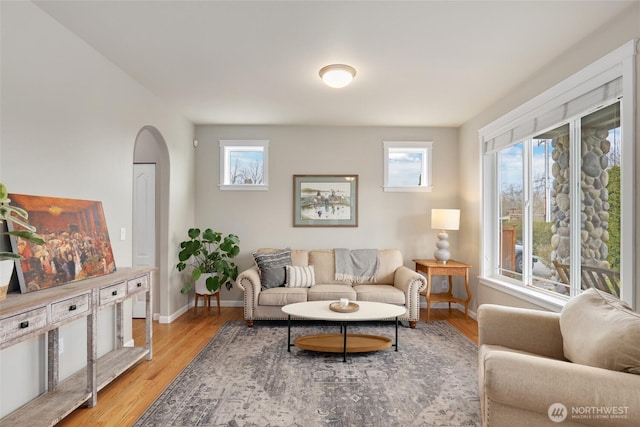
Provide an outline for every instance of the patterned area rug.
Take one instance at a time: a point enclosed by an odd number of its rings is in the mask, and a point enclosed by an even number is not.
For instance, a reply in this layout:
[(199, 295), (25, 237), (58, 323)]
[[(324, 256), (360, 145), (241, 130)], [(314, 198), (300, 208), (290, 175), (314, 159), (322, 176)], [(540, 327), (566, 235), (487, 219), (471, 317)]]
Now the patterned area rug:
[[(253, 328), (248, 328), (243, 320), (226, 323), (197, 356), (136, 422), (135, 426), (301, 426), (379, 427), (400, 426), (481, 426), (480, 409), (477, 387), (477, 346), (444, 321), (420, 322), (416, 329), (399, 327), (399, 352), (391, 348), (376, 352), (349, 354), (345, 364), (341, 354), (319, 353), (293, 348), (287, 353), (287, 322), (257, 322)], [(349, 332), (394, 337), (394, 322), (349, 324)], [(292, 339), (301, 335), (339, 332), (339, 325), (293, 322)]]

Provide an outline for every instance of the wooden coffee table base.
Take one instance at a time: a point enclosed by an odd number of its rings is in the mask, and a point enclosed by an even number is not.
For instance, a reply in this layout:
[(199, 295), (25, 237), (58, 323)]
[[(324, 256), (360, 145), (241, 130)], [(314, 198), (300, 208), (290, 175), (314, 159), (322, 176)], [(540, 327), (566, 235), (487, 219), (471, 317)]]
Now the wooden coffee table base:
[[(294, 340), (294, 345), (299, 348), (311, 351), (337, 353), (344, 353), (344, 334), (321, 334), (319, 335), (310, 335), (300, 337)], [(392, 339), (380, 336), (359, 334), (348, 334), (347, 338), (346, 353), (353, 353), (377, 351), (392, 347)]]
[(290, 352), (290, 348), (294, 345), (299, 348), (311, 351), (338, 353), (343, 353), (343, 362), (346, 362), (346, 357), (347, 353), (352, 353), (376, 351), (392, 347), (398, 352), (398, 327), (399, 321), (397, 317), (395, 319), (395, 343), (389, 338), (375, 335), (357, 334), (347, 334), (347, 322), (340, 322), (341, 334), (325, 334), (309, 335), (296, 338), (293, 344), (291, 342), (291, 317), (289, 314), (288, 319), (288, 336), (287, 351)]

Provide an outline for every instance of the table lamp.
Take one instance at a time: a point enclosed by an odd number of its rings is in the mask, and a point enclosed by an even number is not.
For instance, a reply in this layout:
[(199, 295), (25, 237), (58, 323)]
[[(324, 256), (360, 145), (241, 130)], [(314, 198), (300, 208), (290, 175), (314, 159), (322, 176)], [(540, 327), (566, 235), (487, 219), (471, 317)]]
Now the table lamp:
[(434, 253), (435, 260), (445, 265), (451, 256), (449, 249), (450, 245), (448, 239), (448, 235), (446, 230), (459, 230), (460, 209), (432, 209), (431, 214), (431, 228), (434, 229), (440, 230), (436, 244), (437, 249)]

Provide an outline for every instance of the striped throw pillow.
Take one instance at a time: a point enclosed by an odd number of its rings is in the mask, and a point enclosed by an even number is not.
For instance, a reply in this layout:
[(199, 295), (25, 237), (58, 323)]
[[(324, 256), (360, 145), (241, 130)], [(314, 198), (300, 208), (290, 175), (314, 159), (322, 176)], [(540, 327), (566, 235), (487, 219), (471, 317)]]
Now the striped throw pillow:
[(311, 287), (315, 285), (315, 274), (313, 265), (307, 266), (292, 266), (288, 265), (286, 268), (286, 282), (285, 287), (296, 288), (300, 288)]
[(286, 274), (285, 265), (291, 265), (291, 253), (290, 249), (284, 249), (267, 252), (254, 252), (253, 255), (255, 261), (260, 271), (261, 283), (262, 291), (271, 288), (284, 286), (286, 279)]

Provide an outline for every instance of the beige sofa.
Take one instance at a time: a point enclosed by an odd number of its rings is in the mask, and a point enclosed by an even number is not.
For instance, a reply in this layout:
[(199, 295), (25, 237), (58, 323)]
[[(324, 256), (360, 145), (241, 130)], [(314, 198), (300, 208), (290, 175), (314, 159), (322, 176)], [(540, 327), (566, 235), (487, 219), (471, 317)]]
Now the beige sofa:
[(324, 250), (291, 250), (291, 265), (296, 266), (313, 266), (315, 281), (314, 286), (302, 288), (280, 287), (262, 289), (260, 271), (256, 265), (240, 273), (236, 281), (237, 285), (244, 291), (244, 316), (248, 326), (253, 326), (254, 320), (283, 320), (288, 318), (280, 309), (286, 304), (319, 300), (336, 301), (343, 297), (353, 301), (370, 301), (390, 303), (405, 306), (408, 312), (399, 319), (409, 321), (411, 328), (415, 327), (420, 315), (420, 292), (426, 289), (426, 279), (418, 273), (403, 265), (403, 259), (399, 249), (378, 250), (379, 269), (374, 282), (367, 282), (359, 284), (335, 280), (335, 270), (334, 249)]
[(640, 314), (632, 311), (610, 295), (591, 289), (567, 302), (561, 313), (555, 313), (492, 305), (481, 305), (478, 311), (479, 335), (479, 388), (482, 408), (483, 426), (628, 426), (637, 426), (640, 419)]

